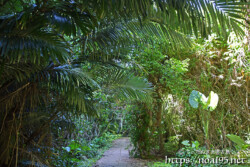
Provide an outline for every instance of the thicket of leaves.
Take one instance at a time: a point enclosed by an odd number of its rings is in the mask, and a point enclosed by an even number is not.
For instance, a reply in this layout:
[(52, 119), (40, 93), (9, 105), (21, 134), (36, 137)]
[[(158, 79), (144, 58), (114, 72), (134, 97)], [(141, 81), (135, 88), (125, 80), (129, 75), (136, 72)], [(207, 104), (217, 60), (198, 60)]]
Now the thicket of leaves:
[[(163, 155), (176, 156), (177, 151), (182, 147), (181, 142), (185, 140), (194, 141), (198, 141), (201, 147), (208, 149), (234, 149), (238, 149), (237, 145), (228, 137), (228, 134), (233, 134), (239, 136), (245, 141), (249, 141), (248, 122), (249, 114), (248, 110), (249, 74), (249, 60), (248, 43), (246, 37), (242, 39), (236, 37), (232, 32), (227, 39), (220, 38), (214, 34), (210, 36), (207, 40), (195, 40), (193, 48), (189, 50), (183, 49), (172, 54), (173, 52), (167, 52), (165, 47), (155, 49), (150, 44), (150, 47), (142, 47), (142, 51), (136, 54), (135, 59), (141, 62), (135, 61), (137, 73), (142, 74), (147, 77), (154, 87), (153, 99), (153, 103), (150, 104), (138, 102), (133, 109), (133, 114), (129, 117), (131, 126), (131, 138), (135, 145), (134, 154), (144, 157), (150, 157), (153, 155)], [(203, 92), (207, 97), (212, 90), (219, 95), (219, 102), (217, 106), (213, 111), (205, 110), (204, 108), (194, 109), (190, 106), (188, 97), (194, 89)], [(209, 112), (208, 127), (204, 127), (203, 112)], [(161, 151), (159, 136), (162, 132), (162, 141), (164, 146)], [(154, 46), (159, 46), (159, 44), (154, 44)], [(154, 59), (153, 62), (148, 60)], [(161, 113), (161, 117), (157, 116)]]
[[(189, 158), (193, 162), (187, 163), (183, 163), (182, 166), (188, 166), (205, 165), (197, 161), (197, 158), (215, 158), (219, 156), (223, 156), (229, 158), (236, 158), (237, 156), (243, 158), (248, 158), (247, 148), (249, 148), (249, 132), (248, 128), (249, 108), (249, 99), (248, 95), (249, 91), (249, 51), (247, 37), (240, 39), (236, 37), (232, 32), (227, 39), (223, 39), (213, 34), (206, 40), (196, 40), (193, 50), (191, 52), (184, 49), (171, 56), (184, 60), (190, 58), (188, 70), (183, 79), (189, 83), (182, 91), (181, 96), (177, 96), (174, 92), (168, 92), (172, 95), (164, 101), (167, 105), (164, 113), (165, 117), (164, 121), (165, 129), (164, 155), (168, 155), (168, 157)], [(209, 111), (202, 107), (191, 105), (188, 98), (191, 92), (198, 92), (193, 90), (198, 90), (204, 94), (202, 98), (209, 95), (210, 91), (214, 91), (218, 94), (219, 100), (217, 107)], [(152, 166), (180, 166), (180, 164), (176, 164), (165, 162), (152, 163)], [(150, 117), (145, 117), (141, 119), (137, 116), (137, 120), (131, 124), (140, 127), (138, 123), (144, 120), (150, 121)], [(224, 161), (213, 164), (206, 164), (209, 166), (232, 166)], [(150, 149), (143, 150), (154, 150), (150, 146), (159, 143), (155, 140), (146, 140), (152, 142), (148, 145), (142, 145)], [(146, 129), (150, 129), (149, 124), (144, 123)], [(140, 111), (144, 108), (140, 105)], [(210, 115), (205, 119), (202, 117)], [(144, 155), (145, 152), (138, 152)], [(200, 101), (200, 105), (205, 101)], [(247, 166), (246, 161), (243, 165)]]
[[(206, 41), (202, 42), (197, 45), (197, 52), (194, 56), (198, 59), (190, 66), (189, 77), (193, 78), (196, 82), (197, 89), (208, 95), (211, 90), (217, 93), (219, 97), (219, 102), (217, 108), (211, 112), (209, 131), (210, 131), (209, 136), (212, 142), (211, 144), (216, 148), (220, 148), (220, 149), (233, 146), (231, 142), (226, 136), (228, 134), (236, 134), (247, 140), (249, 133), (247, 129), (247, 118), (249, 117), (248, 108), (248, 103), (249, 67), (249, 57), (247, 37), (240, 39), (236, 37), (234, 33), (231, 33), (227, 40), (223, 40), (215, 35), (210, 36)], [(189, 109), (189, 111), (183, 116), (189, 120), (185, 126), (192, 125), (192, 122), (196, 124), (194, 129), (190, 128), (185, 131), (192, 134), (196, 134), (196, 136), (189, 135), (191, 140), (198, 140), (200, 141), (204, 138), (198, 134), (203, 132), (202, 127), (200, 127), (197, 118), (200, 119), (199, 112)]]

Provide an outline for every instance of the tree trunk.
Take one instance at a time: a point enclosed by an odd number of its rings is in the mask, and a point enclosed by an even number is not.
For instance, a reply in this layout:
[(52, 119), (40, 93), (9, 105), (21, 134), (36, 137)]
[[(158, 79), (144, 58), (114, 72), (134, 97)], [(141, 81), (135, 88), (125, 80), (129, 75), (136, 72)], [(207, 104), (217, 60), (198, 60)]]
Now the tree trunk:
[(156, 105), (155, 107), (157, 111), (157, 117), (156, 115), (157, 122), (156, 126), (157, 124), (158, 137), (159, 153), (162, 154), (164, 153), (164, 140), (163, 135), (164, 131), (163, 126), (161, 122), (162, 122), (163, 104), (162, 97), (160, 89), (158, 89), (157, 92), (157, 96), (158, 96), (156, 100)]

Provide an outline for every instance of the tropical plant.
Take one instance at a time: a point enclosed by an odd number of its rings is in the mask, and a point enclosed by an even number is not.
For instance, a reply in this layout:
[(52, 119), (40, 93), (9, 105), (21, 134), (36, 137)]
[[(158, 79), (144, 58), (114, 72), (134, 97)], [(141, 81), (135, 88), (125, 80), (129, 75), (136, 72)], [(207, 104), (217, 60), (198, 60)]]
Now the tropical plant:
[[(83, 23), (91, 27), (92, 23), (89, 20), (89, 15), (77, 13), (78, 10), (73, 8), (73, 6), (61, 6), (56, 3), (51, 6), (48, 10), (41, 12), (42, 9), (37, 7), (31, 7), (22, 12), (12, 16), (1, 17), (1, 63), (2, 67), (1, 76), (1, 123), (1, 150), (0, 160), (2, 165), (7, 164), (17, 165), (18, 156), (21, 155), (48, 164), (48, 161), (43, 161), (35, 155), (35, 151), (30, 154), (27, 150), (42, 142), (46, 133), (43, 132), (44, 128), (48, 128), (51, 122), (58, 117), (58, 113), (69, 110), (77, 111), (76, 114), (85, 113), (89, 115), (94, 114), (94, 109), (90, 102), (93, 90), (100, 87), (82, 68), (71, 65), (71, 61), (74, 56), (70, 55), (70, 45), (66, 40), (66, 36), (76, 35), (76, 29), (83, 33), (87, 33), (87, 26), (82, 27)], [(133, 78), (131, 81), (131, 74), (124, 74), (120, 69), (119, 73), (122, 74), (124, 86), (128, 82), (138, 82), (138, 87), (127, 87), (122, 90), (131, 92), (127, 97), (138, 96), (138, 93), (135, 94), (137, 88), (143, 93), (146, 84), (139, 86), (142, 80)], [(40, 106), (44, 105), (47, 106), (52, 104), (56, 106), (50, 107), (43, 107), (47, 113), (45, 118), (41, 119), (43, 123), (33, 126), (29, 126), (26, 131), (25, 127), (24, 119), (33, 119), (33, 113), (40, 117), (44, 117), (41, 111), (38, 115), (37, 111), (43, 110)], [(59, 101), (64, 101), (64, 104)], [(47, 121), (46, 117), (49, 117)]]
[[(213, 111), (217, 106), (219, 98), (217, 94), (212, 91), (210, 93), (208, 98), (207, 98), (201, 93), (195, 90), (193, 90), (190, 95), (189, 97), (189, 101), (190, 105), (194, 108), (198, 108), (200, 102), (201, 106), (202, 104), (202, 109), (201, 114), (203, 126), (205, 134), (207, 147), (210, 148), (209, 143), (209, 126), (210, 114), (211, 116), (210, 111)], [(208, 111), (205, 111), (206, 110)]]
[[(132, 139), (138, 140), (141, 142), (135, 141), (134, 143), (138, 148), (135, 149), (137, 153), (141, 156), (148, 156), (150, 151), (145, 151), (153, 149), (155, 153), (164, 154), (164, 142), (169, 131), (166, 132), (165, 127), (167, 120), (167, 116), (171, 114), (166, 111), (169, 108), (166, 101), (167, 97), (171, 94), (177, 96), (184, 92), (183, 90), (188, 87), (188, 81), (184, 80), (184, 75), (187, 71), (188, 63), (188, 59), (183, 60), (179, 60), (175, 58), (171, 57), (167, 54), (168, 46), (163, 42), (155, 40), (152, 44), (143, 45), (137, 48), (134, 53), (134, 64), (137, 75), (145, 77), (152, 83), (154, 90), (151, 103), (137, 103), (138, 107), (135, 111), (135, 115), (141, 115), (134, 119), (134, 125), (138, 130), (132, 133)], [(154, 146), (154, 148), (147, 148), (151, 146)]]
[(248, 144), (242, 139), (238, 136), (236, 135), (228, 134), (227, 137), (236, 144), (236, 148), (239, 149), (244, 149), (242, 150), (246, 149), (245, 150), (249, 147), (249, 144)]
[[(185, 1), (141, 1), (112, 1), (100, 2), (95, 0), (71, 1), (55, 0), (51, 1), (43, 0), (19, 0), (5, 0), (0, 2), (1, 11), (0, 24), (0, 62), (1, 66), (0, 75), (0, 98), (1, 114), (0, 165), (17, 166), (19, 159), (32, 159), (48, 165), (50, 155), (39, 158), (45, 149), (41, 150), (39, 144), (51, 143), (47, 139), (52, 137), (50, 130), (50, 123), (58, 117), (73, 116), (69, 113), (79, 114), (83, 113), (91, 115), (95, 113), (95, 108), (92, 104), (93, 98), (92, 92), (101, 87), (99, 83), (103, 79), (95, 80), (82, 65), (88, 62), (101, 64), (110, 67), (119, 66), (117, 62), (141, 41), (144, 33), (153, 34), (170, 42), (172, 46), (187, 46), (189, 40), (181, 33), (200, 36), (206, 36), (214, 31), (219, 34), (228, 29), (233, 30), (239, 35), (244, 35), (240, 25), (245, 20), (244, 16), (247, 3), (236, 1), (195, 1), (191, 0)], [(136, 78), (121, 70), (112, 70), (114, 81), (108, 83), (121, 90), (124, 98), (132, 97), (138, 99), (148, 90), (149, 86), (144, 80)], [(125, 52), (121, 55), (117, 55), (121, 50)], [(34, 122), (29, 124), (25, 120), (31, 120)], [(33, 117), (37, 117), (39, 121), (35, 122)], [(105, 71), (103, 78), (108, 78)], [(130, 85), (137, 83), (135, 87)]]
[[(214, 90), (220, 97), (220, 105), (218, 105), (215, 112), (211, 112), (210, 123), (211, 126), (209, 128), (210, 134), (209, 136), (213, 146), (221, 148), (230, 147), (231, 143), (226, 136), (228, 134), (235, 134), (244, 138), (248, 132), (246, 119), (247, 113), (247, 106), (246, 101), (247, 97), (245, 93), (249, 91), (246, 88), (248, 84), (247, 80), (249, 74), (248, 72), (248, 61), (249, 57), (248, 50), (245, 39), (238, 39), (233, 32), (231, 33), (228, 39), (224, 40), (215, 35), (211, 35), (208, 40), (202, 42), (199, 46), (198, 53), (193, 57), (198, 57), (199, 61), (188, 57), (195, 62), (190, 64), (189, 76), (194, 76), (192, 77), (197, 84), (196, 90), (198, 89), (209, 94), (209, 90)], [(195, 111), (191, 109), (187, 111), (186, 119), (191, 121), (189, 123), (195, 122), (195, 130), (191, 133), (197, 133), (197, 136), (203, 132), (203, 127), (199, 127), (201, 117), (198, 110)], [(241, 122), (240, 125), (230, 121), (237, 114), (237, 121)], [(221, 142), (221, 145), (216, 144)]]

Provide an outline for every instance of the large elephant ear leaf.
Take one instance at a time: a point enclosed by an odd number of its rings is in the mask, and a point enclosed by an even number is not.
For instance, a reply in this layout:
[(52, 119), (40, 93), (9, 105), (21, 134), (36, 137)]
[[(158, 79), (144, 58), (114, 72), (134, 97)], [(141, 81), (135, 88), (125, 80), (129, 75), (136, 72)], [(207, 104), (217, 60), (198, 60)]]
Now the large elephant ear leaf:
[(194, 108), (198, 108), (199, 104), (200, 103), (205, 104), (207, 102), (207, 98), (201, 93), (199, 91), (193, 90), (190, 95), (189, 97), (189, 101), (190, 105)]
[(212, 91), (211, 91), (209, 95), (208, 104), (209, 102), (208, 107), (210, 111), (212, 111), (216, 108), (219, 100), (218, 94), (217, 94)]

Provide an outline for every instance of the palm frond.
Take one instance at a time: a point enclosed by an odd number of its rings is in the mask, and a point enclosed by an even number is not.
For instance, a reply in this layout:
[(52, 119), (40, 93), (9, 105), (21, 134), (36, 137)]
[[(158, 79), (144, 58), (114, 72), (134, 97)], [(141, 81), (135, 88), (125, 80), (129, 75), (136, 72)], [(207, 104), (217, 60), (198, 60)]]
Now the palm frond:
[[(53, 65), (48, 66), (44, 68), (40, 66), (29, 64), (31, 65), (23, 64), (14, 64), (10, 65), (5, 65), (5, 70), (9, 70), (1, 76), (3, 80), (1, 84), (0, 91), (1, 95), (0, 102), (2, 105), (7, 104), (15, 104), (15, 101), (19, 101), (23, 97), (22, 93), (28, 94), (26, 99), (29, 101), (39, 101), (47, 94), (51, 91), (57, 92), (56, 95), (65, 95), (69, 99), (79, 99), (75, 100), (71, 103), (72, 105), (76, 103), (78, 104), (79, 109), (86, 111), (86, 107), (83, 105), (87, 94), (88, 93), (83, 91), (89, 89), (89, 91), (93, 89), (99, 88), (99, 85), (85, 72), (81, 69), (77, 68), (72, 68), (68, 65), (54, 67)], [(71, 96), (67, 95), (71, 93)]]
[(198, 0), (200, 1), (192, 0), (182, 0), (178, 1), (170, 0), (168, 1), (161, 2), (161, 4), (164, 8), (165, 14), (159, 11), (151, 15), (157, 17), (161, 16), (161, 21), (166, 25), (170, 24), (173, 29), (179, 29), (186, 34), (189, 33), (189, 34), (193, 33), (197, 36), (201, 35), (205, 37), (213, 32), (222, 35), (226, 35), (227, 30), (237, 31), (240, 36), (244, 35), (242, 28), (237, 24), (239, 23), (243, 24), (243, 21), (246, 21), (245, 16), (248, 2), (244, 2), (232, 0)]
[(114, 25), (107, 25), (101, 26), (90, 34), (81, 38), (83, 39), (76, 39), (76, 41), (82, 45), (82, 51), (79, 55), (77, 59), (75, 59), (73, 63), (78, 63), (86, 61), (102, 62), (104, 63), (115, 64), (115, 60), (126, 60), (126, 55), (130, 54), (131, 51), (135, 49), (136, 46), (142, 43), (150, 43), (152, 39), (165, 42), (170, 44), (174, 49), (179, 49), (184, 47), (188, 48), (192, 46), (190, 38), (187, 37), (183, 34), (170, 28), (169, 26), (161, 25), (157, 22), (147, 21), (141, 25), (137, 20), (132, 20), (127, 23), (121, 22)]
[(80, 4), (72, 1), (70, 2), (65, 1), (61, 2), (56, 2), (50, 1), (49, 3), (44, 6), (49, 6), (49, 8), (45, 10), (45, 15), (51, 25), (56, 28), (59, 32), (63, 32), (64, 34), (69, 36), (71, 35), (76, 36), (79, 30), (83, 34), (88, 34), (91, 30), (95, 28), (96, 26), (97, 21), (93, 14), (88, 11), (88, 9), (80, 8), (81, 6)]
[[(138, 19), (139, 23), (142, 23), (144, 19), (152, 18), (160, 20), (163, 25), (170, 26), (173, 30), (177, 30), (186, 34), (194, 34), (205, 37), (213, 32), (223, 35), (223, 32), (229, 29), (229, 30), (237, 31), (241, 29), (237, 23), (244, 24), (243, 21), (246, 21), (245, 15), (247, 14), (247, 5), (249, 5), (249, 2), (238, 0), (168, 0), (164, 1), (154, 0), (119, 0), (115, 1), (111, 0), (108, 0), (102, 3), (92, 0), (88, 1), (90, 5), (88, 6), (86, 1), (82, 1), (87, 7), (91, 11), (96, 14), (99, 20), (105, 17), (108, 18), (117, 18), (115, 19), (125, 18), (128, 20), (134, 19)], [(242, 31), (237, 35), (243, 35), (243, 31)]]
[(106, 72), (106, 74), (103, 74), (101, 80), (99, 81), (102, 86), (102, 89), (105, 91), (103, 92), (108, 91), (109, 93), (114, 95), (114, 98), (121, 99), (133, 99), (145, 101), (149, 101), (150, 99), (148, 95), (149, 95), (152, 90), (151, 85), (150, 83), (143, 79), (139, 77), (134, 76), (133, 73), (131, 73), (127, 71), (115, 68), (111, 68), (113, 69), (104, 70), (103, 72), (107, 71)]
[(69, 56), (69, 51), (65, 42), (61, 40), (58, 36), (58, 35), (47, 32), (43, 32), (39, 31), (41, 32), (33, 32), (35, 33), (20, 36), (17, 34), (0, 34), (0, 48), (1, 58), (11, 63), (16, 62), (21, 62), (19, 61), (26, 62), (38, 63), (37, 64), (43, 63), (49, 60), (53, 61), (56, 63), (62, 62), (60, 63), (66, 62), (66, 61)]

